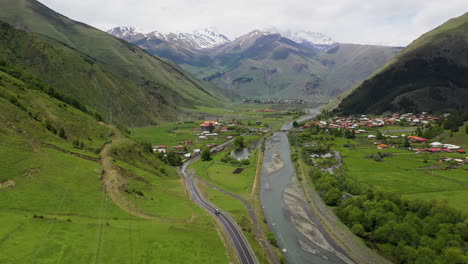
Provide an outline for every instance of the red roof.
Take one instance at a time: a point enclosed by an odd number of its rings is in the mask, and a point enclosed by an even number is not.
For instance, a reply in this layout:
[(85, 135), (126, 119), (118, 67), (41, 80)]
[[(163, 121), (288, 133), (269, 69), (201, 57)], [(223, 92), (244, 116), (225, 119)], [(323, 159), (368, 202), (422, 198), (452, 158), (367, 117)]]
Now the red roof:
[(408, 136), (408, 138), (420, 141), (428, 141), (428, 139), (420, 137), (414, 136)]
[(441, 150), (442, 149), (432, 148), (428, 148), (430, 149), (426, 149), (426, 151), (435, 152), (440, 152)]
[(200, 124), (201, 127), (205, 127), (214, 126), (218, 125), (219, 123), (215, 121), (206, 121), (202, 124)]
[(460, 153), (464, 153), (466, 152), (462, 149), (458, 149), (460, 150), (456, 150), (456, 152)]

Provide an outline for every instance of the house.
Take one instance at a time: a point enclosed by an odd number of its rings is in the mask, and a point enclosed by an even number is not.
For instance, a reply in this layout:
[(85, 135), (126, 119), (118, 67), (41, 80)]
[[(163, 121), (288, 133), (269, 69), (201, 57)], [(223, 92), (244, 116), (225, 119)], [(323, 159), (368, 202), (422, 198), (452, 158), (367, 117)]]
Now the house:
[(190, 157), (191, 159), (191, 154), (190, 153), (186, 153), (185, 155), (184, 153), (184, 157), (189, 159)]
[(456, 150), (461, 148), (460, 146), (449, 144), (443, 144), (443, 147), (451, 150)]
[(200, 140), (204, 140), (208, 139), (207, 136), (199, 136), (198, 139)]
[(434, 148), (440, 148), (444, 145), (442, 143), (438, 142), (434, 142), (430, 143), (430, 146)]
[(430, 148), (425, 150), (428, 152), (441, 152), (441, 149), (435, 148)]
[(188, 145), (193, 145), (193, 140), (186, 140), (185, 143), (185, 145), (190, 146)]
[(173, 149), (180, 153), (183, 153), (181, 152), (185, 153), (185, 146), (181, 145), (176, 145), (178, 146), (174, 146)]
[(381, 145), (377, 145), (377, 148), (382, 150), (387, 149), (391, 146), (384, 144), (379, 144)]
[(416, 142), (419, 143), (428, 141), (428, 139), (420, 137), (414, 136), (408, 136), (408, 139), (412, 141), (412, 142)]
[(201, 131), (209, 131), (209, 132), (213, 131), (217, 128), (219, 127), (219, 123), (216, 121), (205, 121), (204, 123), (200, 124), (200, 127)]
[(368, 135), (368, 139), (374, 139), (377, 137), (374, 135)]
[(465, 151), (463, 149), (459, 149), (457, 150), (456, 151), (456, 152), (461, 154), (465, 154)]
[(193, 152), (194, 157), (195, 156), (201, 153), (201, 149), (194, 149)]
[(160, 145), (156, 146), (153, 146), (153, 152), (158, 152), (166, 154), (167, 152), (167, 146), (165, 145)]

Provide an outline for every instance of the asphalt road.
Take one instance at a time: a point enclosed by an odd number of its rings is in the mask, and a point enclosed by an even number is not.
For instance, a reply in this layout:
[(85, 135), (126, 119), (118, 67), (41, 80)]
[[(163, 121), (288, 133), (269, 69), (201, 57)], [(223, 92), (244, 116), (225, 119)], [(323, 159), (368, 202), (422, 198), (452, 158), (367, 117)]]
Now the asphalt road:
[[(228, 214), (220, 210), (221, 214), (216, 214), (215, 211), (217, 207), (204, 198), (195, 183), (191, 175), (187, 170), (187, 166), (196, 161), (201, 157), (196, 157), (183, 164), (180, 171), (185, 179), (187, 188), (196, 203), (197, 203), (203, 208), (219, 220), (219, 221), (223, 226), (227, 234), (230, 238), (232, 243), (236, 250), (240, 263), (245, 264), (258, 264), (256, 257), (238, 225), (236, 223)], [(215, 152), (222, 148), (226, 145), (232, 142), (234, 140), (230, 140), (212, 149), (211, 151)]]

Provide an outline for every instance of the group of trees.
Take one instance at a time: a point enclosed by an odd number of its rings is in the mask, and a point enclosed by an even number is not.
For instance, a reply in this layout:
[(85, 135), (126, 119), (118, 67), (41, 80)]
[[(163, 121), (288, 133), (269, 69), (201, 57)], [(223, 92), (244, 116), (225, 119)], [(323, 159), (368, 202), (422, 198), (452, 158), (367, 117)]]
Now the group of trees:
[(445, 203), (432, 201), (431, 202), (418, 200), (414, 201), (406, 200), (395, 194), (378, 189), (368, 189), (364, 195), (350, 198), (340, 204), (337, 208), (337, 215), (355, 234), (361, 237), (386, 256), (399, 263), (466, 263), (468, 257), (465, 250), (468, 245), (468, 219), (458, 210), (448, 207)]

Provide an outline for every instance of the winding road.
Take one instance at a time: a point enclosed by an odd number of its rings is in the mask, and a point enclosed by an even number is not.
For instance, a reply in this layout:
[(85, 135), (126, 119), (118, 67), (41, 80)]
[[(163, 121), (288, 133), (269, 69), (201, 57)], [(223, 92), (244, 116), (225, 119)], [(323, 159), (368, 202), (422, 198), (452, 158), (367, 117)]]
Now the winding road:
[[(257, 264), (258, 262), (255, 255), (241, 230), (234, 220), (227, 213), (222, 211), (218, 214), (215, 213), (217, 207), (204, 198), (194, 181), (194, 177), (187, 170), (187, 166), (195, 162), (201, 158), (199, 157), (194, 158), (183, 164), (180, 171), (186, 182), (187, 189), (193, 198), (195, 202), (215, 217), (223, 226), (232, 243), (236, 250), (240, 263), (245, 264)], [(226, 145), (232, 142), (234, 140), (230, 140), (212, 149), (211, 152), (215, 152), (221, 149)]]

